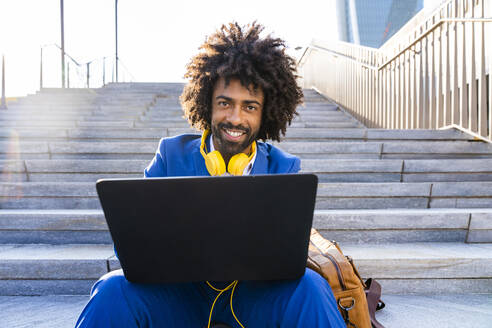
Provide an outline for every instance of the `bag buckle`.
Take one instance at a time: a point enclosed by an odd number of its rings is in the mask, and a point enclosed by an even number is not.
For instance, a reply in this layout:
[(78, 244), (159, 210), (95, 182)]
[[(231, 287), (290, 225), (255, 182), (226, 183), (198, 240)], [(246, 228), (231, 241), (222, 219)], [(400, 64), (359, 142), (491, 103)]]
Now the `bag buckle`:
[[(355, 299), (352, 297), (348, 298), (341, 298), (338, 300), (338, 304), (343, 310), (348, 311), (352, 309), (355, 305)], [(342, 305), (342, 300), (345, 303), (346, 300), (350, 300), (351, 302), (352, 303), (348, 306), (346, 306)]]
[[(349, 318), (348, 311), (352, 309), (355, 305), (356, 300), (352, 297), (347, 297), (345, 298), (340, 298), (338, 301), (338, 305), (343, 311), (343, 318), (348, 327), (358, 328), (357, 327), (357, 326), (351, 322)], [(342, 305), (342, 301), (345, 304), (347, 304), (346, 301), (350, 301), (350, 305), (346, 306)]]

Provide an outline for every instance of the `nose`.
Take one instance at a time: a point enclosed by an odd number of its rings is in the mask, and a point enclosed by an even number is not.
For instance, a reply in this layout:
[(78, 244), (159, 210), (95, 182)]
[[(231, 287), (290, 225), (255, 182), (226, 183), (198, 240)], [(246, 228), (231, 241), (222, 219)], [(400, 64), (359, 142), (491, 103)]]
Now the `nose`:
[(229, 113), (228, 119), (231, 124), (236, 125), (240, 125), (241, 123), (241, 109), (240, 105), (234, 105), (236, 106), (232, 107)]

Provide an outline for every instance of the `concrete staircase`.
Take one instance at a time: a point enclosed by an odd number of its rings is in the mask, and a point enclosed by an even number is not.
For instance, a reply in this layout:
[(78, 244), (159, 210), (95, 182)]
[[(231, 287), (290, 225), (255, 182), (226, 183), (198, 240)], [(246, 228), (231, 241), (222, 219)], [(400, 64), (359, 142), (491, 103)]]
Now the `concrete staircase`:
[[(462, 322), (455, 327), (486, 327), (492, 317), (492, 208), (492, 146), (455, 130), (389, 130), (367, 129), (349, 115), (311, 90), (305, 90), (305, 105), (278, 146), (302, 158), (302, 171), (316, 173), (320, 179), (314, 225), (325, 237), (339, 241), (345, 253), (351, 255), (364, 277), (373, 277), (381, 281), (388, 307), (382, 311), (382, 322), (391, 327), (415, 327), (415, 323), (401, 318), (407, 300), (463, 309), (470, 312), (471, 325)], [(29, 322), (17, 316), (24, 304), (38, 304), (39, 298), (21, 296), (43, 295), (43, 299), (62, 311), (68, 320), (58, 326), (70, 326), (78, 315), (95, 280), (108, 271), (118, 267), (93, 182), (102, 177), (139, 177), (155, 152), (159, 138), (192, 131), (182, 116), (178, 99), (182, 84), (134, 83), (130, 84), (112, 84), (100, 89), (45, 89), (40, 93), (23, 98), (0, 113), (0, 296), (0, 311), (12, 314), (9, 325), (0, 317), (0, 326), (14, 327), (13, 322), (21, 322), (19, 327), (29, 327), (34, 321), (43, 323), (42, 311)], [(447, 310), (421, 317), (421, 327), (449, 322), (445, 327), (453, 327)], [(469, 307), (466, 299), (474, 299), (481, 306)]]

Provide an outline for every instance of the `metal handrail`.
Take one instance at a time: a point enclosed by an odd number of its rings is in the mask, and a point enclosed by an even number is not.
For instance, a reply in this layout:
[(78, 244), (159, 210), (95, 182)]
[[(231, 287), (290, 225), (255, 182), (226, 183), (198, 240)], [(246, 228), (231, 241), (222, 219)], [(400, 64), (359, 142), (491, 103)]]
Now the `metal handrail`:
[(378, 67), (378, 71), (382, 69), (394, 60), (413, 47), (424, 38), (426, 37), (436, 29), (445, 23), (459, 23), (457, 22), (466, 23), (488, 23), (492, 22), (492, 17), (488, 18), (442, 18), (433, 25), (426, 31), (424, 32), (412, 42), (407, 46), (401, 50), (395, 55)]
[(423, 11), (418, 12), (414, 17), (403, 26), (380, 47), (384, 49), (390, 45), (392, 40), (398, 40), (403, 39), (402, 35), (409, 36), (409, 31), (406, 26), (411, 24), (414, 19), (417, 19), (425, 17), (425, 19), (423, 19), (424, 23), (419, 23), (412, 29), (414, 30), (418, 27), (420, 28), (424, 26), (426, 21), (428, 21), (429, 17), (433, 17), (437, 14), (441, 12), (454, 0), (442, 0), (441, 4), (440, 4), (435, 8), (426, 16), (422, 16)]
[(335, 56), (341, 56), (347, 59), (348, 60), (353, 61), (369, 69), (377, 70), (380, 68), (377, 66), (370, 65), (360, 61), (356, 58), (355, 57), (346, 55), (342, 53), (315, 45), (309, 45), (306, 49), (305, 51), (298, 61), (299, 64), (301, 61), (308, 49), (313, 49), (322, 51), (330, 53), (334, 55)]
[[(64, 54), (79, 70), (83, 70), (83, 73), (79, 72), (79, 78), (84, 79), (80, 76), (85, 75), (85, 87), (90, 88), (90, 80), (92, 76), (90, 72), (91, 64), (97, 62), (102, 61), (102, 84), (105, 85), (106, 83), (106, 59), (114, 57), (112, 56), (106, 56), (95, 58), (86, 62), (81, 62), (76, 60), (66, 52)], [(40, 74), (40, 89), (44, 88), (43, 87), (43, 49), (47, 47), (55, 47), (60, 50), (63, 50), (58, 44), (54, 43), (52, 44), (48, 44), (41, 46)], [(67, 87), (70, 87), (70, 67), (69, 62), (66, 67), (67, 73)], [(122, 65), (127, 74), (131, 76), (131, 80), (135, 79), (133, 75), (129, 71), (127, 67), (120, 61), (122, 60), (118, 58), (118, 62)]]
[[(44, 49), (48, 47), (54, 47), (63, 52), (62, 47), (55, 43), (51, 43), (53, 44), (46, 44), (41, 46), (40, 53), (40, 89), (44, 88), (43, 87), (43, 49)], [(73, 62), (73, 63), (79, 67), (81, 67), (81, 64), (66, 52), (64, 52), (64, 56), (65, 56)], [(69, 65), (67, 65), (67, 69), (69, 72)], [(69, 78), (68, 80), (68, 87), (69, 85)]]
[[(48, 44), (41, 46), (41, 49), (43, 49), (50, 46), (53, 46), (57, 48), (61, 51), (62, 49), (58, 44), (54, 43), (52, 44)], [(64, 52), (64, 55), (77, 65), (80, 66), (80, 64), (71, 56), (66, 52)]]
[(131, 79), (131, 80), (135, 80), (135, 78), (131, 72), (129, 70), (122, 60), (119, 58), (117, 58), (118, 64), (122, 64), (121, 65), (126, 71), (126, 73), (130, 75)]
[(487, 0), (449, 0), (442, 5), (428, 17), (421, 15), (397, 33), (379, 49), (369, 48), (341, 42), (330, 44), (314, 40), (297, 62), (304, 87), (314, 87), (343, 107), (368, 127), (396, 129), (412, 129), (416, 128), (437, 129), (453, 126), (492, 142), (492, 67), (490, 27), (491, 19)]
[[(414, 41), (394, 55), (388, 60), (382, 64), (378, 66), (370, 65), (359, 60), (355, 57), (346, 55), (346, 54), (312, 44), (307, 46), (305, 50), (299, 59), (297, 63), (301, 63), (304, 57), (309, 49), (313, 49), (331, 53), (331, 54), (344, 57), (349, 60), (356, 62), (367, 68), (380, 71), (389, 64), (404, 53), (409, 50), (413, 47), (424, 38), (428, 36), (431, 33), (438, 27), (444, 23), (460, 23), (492, 23), (492, 17), (488, 18), (443, 18), (438, 21), (427, 30), (417, 37)], [(379, 53), (380, 55), (384, 55), (380, 50), (376, 49), (370, 49)], [(346, 43), (341, 41), (338, 43)], [(347, 45), (354, 45), (347, 43)]]

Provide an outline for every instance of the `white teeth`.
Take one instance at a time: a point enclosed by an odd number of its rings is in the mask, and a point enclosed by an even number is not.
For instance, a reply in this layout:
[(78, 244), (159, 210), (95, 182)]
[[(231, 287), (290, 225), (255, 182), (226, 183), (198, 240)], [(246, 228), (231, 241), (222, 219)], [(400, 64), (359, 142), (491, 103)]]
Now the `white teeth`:
[(242, 135), (243, 133), (244, 132), (239, 132), (228, 130), (225, 131), (230, 135), (234, 137), (238, 137)]

